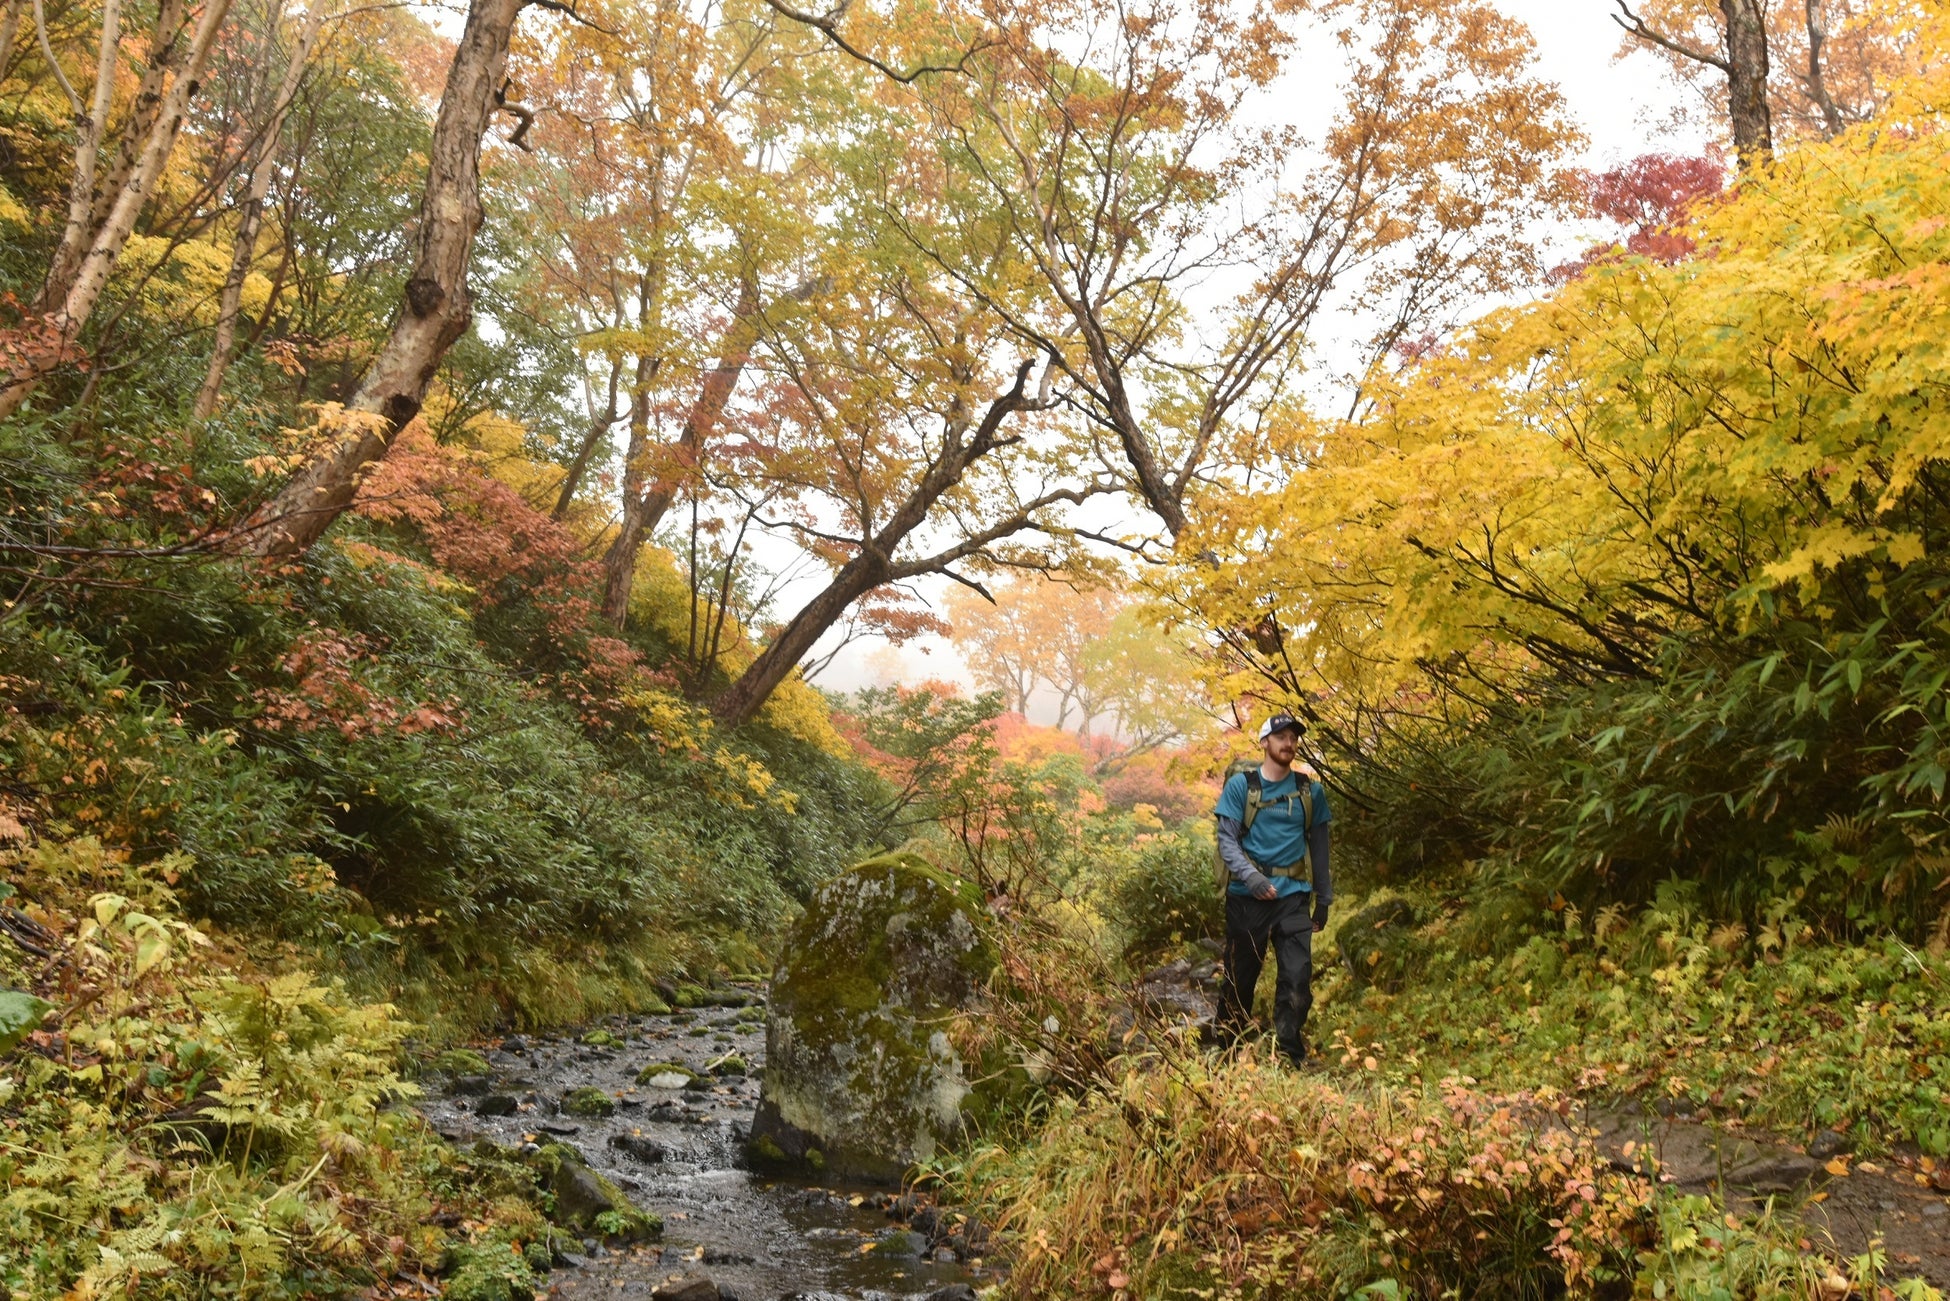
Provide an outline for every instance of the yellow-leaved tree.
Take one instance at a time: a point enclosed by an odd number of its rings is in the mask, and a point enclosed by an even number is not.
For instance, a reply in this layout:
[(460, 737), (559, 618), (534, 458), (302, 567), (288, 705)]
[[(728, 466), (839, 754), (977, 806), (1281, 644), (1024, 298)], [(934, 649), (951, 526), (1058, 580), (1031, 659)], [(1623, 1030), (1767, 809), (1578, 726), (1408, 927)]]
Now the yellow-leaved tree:
[(1524, 890), (1639, 894), (1676, 873), (1748, 912), (1787, 895), (1843, 924), (1875, 918), (1926, 928), (1942, 903), (1944, 792), (1950, 765), (1950, 634), (1944, 601), (1950, 590), (1950, 396), (1941, 380), (1950, 321), (1950, 142), (1937, 130), (1943, 83), (1919, 78), (1903, 87), (1879, 125), (1784, 155), (1693, 219), (1697, 256), (1670, 265), (1635, 257), (1601, 261), (1542, 302), (1493, 314), (1437, 350), (1376, 369), (1364, 413), (1343, 423), (1289, 415), (1270, 449), (1281, 490), (1236, 493), (1204, 514), (1193, 548), (1220, 558), (1181, 569), (1174, 595), (1189, 617), (1217, 631), (1227, 693), (1296, 707), (1315, 724), (1309, 739), (1381, 830), (1371, 849), (1388, 866), (1488, 858)]

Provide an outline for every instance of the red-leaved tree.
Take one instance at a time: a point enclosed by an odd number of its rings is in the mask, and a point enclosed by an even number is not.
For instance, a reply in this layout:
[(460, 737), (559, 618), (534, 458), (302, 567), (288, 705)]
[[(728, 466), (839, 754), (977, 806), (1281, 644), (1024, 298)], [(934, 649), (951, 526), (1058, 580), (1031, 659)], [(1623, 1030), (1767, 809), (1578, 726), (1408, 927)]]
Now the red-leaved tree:
[(1726, 177), (1724, 162), (1713, 154), (1691, 157), (1654, 152), (1585, 179), (1586, 199), (1594, 214), (1627, 229), (1621, 244), (1593, 247), (1575, 262), (1555, 268), (1550, 277), (1555, 281), (1569, 280), (1592, 266), (1616, 257), (1619, 251), (1671, 264), (1694, 254), (1696, 242), (1681, 226), (1692, 206), (1721, 193)]

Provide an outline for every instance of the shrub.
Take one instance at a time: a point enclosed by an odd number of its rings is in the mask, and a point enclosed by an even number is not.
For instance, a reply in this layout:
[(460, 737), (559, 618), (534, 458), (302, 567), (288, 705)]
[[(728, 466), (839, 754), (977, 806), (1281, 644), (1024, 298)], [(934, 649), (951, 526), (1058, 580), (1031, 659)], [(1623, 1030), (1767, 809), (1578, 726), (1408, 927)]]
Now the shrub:
[(1219, 939), (1224, 929), (1223, 899), (1214, 879), (1212, 838), (1198, 822), (1188, 822), (1170, 834), (1139, 835), (1133, 848), (1111, 860), (1096, 887), (1099, 908), (1113, 927), (1119, 947), (1127, 963), (1139, 966), (1186, 942), (1202, 938)]
[(1133, 1071), (1103, 1094), (1061, 1101), (1032, 1142), (977, 1152), (964, 1169), (967, 1189), (1016, 1245), (1011, 1294), (1256, 1297), (1302, 1292), (1324, 1294), (1534, 1296), (1590, 1293), (1596, 1286), (1626, 1276), (1651, 1224), (1652, 1184), (1611, 1169), (1594, 1143), (1568, 1130), (1539, 1123), (1548, 1113), (1527, 1097), (1489, 1097), (1451, 1082), (1429, 1091), (1364, 1085), (1345, 1089), (1246, 1060), (1207, 1069), (1191, 1058), (1167, 1072)]
[[(440, 1144), (412, 1111), (388, 1108), (415, 1091), (393, 1069), (407, 1025), (386, 1005), (361, 1004), (298, 969), (271, 976), (235, 966), (211, 939), (179, 918), (166, 884), (95, 845), (44, 846), (23, 875), (33, 899), (25, 909), (70, 955), (41, 990), (61, 1011), (0, 1065), (0, 1097), (7, 1139), (0, 1157), (0, 1279), (17, 1295), (99, 1294), (141, 1285), (144, 1295), (189, 1298), (253, 1287), (261, 1296), (333, 1294), (364, 1286), (406, 1264), (440, 1257), (439, 1233), (423, 1225), (432, 1208), (421, 1172), (439, 1163)], [(0, 952), (0, 983), (29, 984), (32, 978), (10, 945)], [(92, 895), (78, 916), (60, 905), (78, 889)], [(108, 871), (122, 874), (121, 892), (94, 889)]]

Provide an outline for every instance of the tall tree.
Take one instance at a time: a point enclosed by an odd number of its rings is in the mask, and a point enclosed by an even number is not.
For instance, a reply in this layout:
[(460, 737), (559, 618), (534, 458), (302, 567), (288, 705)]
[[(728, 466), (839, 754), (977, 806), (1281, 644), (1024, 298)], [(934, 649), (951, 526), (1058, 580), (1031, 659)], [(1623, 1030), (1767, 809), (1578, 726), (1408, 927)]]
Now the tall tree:
[(604, 28), (565, 27), (537, 49), (531, 99), (540, 116), (533, 152), (495, 179), (504, 206), (528, 222), (540, 254), (516, 307), (568, 336), (594, 369), (622, 375), (626, 401), (591, 406), (585, 436), (575, 450), (556, 506), (565, 515), (611, 428), (626, 421), (627, 441), (620, 464), (620, 513), (604, 557), (604, 612), (618, 628), (625, 624), (638, 556), (680, 490), (699, 470), (706, 447), (744, 368), (769, 269), (740, 211), (741, 180), (753, 167), (747, 96), (768, 71), (767, 29), (735, 18), (714, 1), (649, 0), (612, 9)]
[(1121, 593), (1092, 577), (1032, 574), (996, 585), (990, 600), (969, 588), (950, 592), (948, 606), (954, 643), (984, 689), (1001, 691), (1012, 708), (1027, 715), (1031, 696), (1040, 682), (1056, 697), (1056, 727), (1067, 727), (1073, 710), (1079, 712), (1079, 733), (1086, 736), (1110, 703), (1112, 682), (1097, 670), (1092, 647), (1109, 632), (1122, 600)]
[[(262, 111), (256, 142), (249, 149), (249, 161), (244, 170), (245, 191), (239, 206), (231, 260), (220, 295), (210, 359), (192, 407), (196, 419), (207, 419), (215, 410), (234, 347), (245, 282), (256, 255), (264, 208), (275, 173), (284, 126), (328, 12), (324, 0), (315, 0), (290, 41), (283, 71)], [(267, 26), (265, 47), (274, 45), (282, 9), (273, 11)], [(266, 75), (274, 64), (266, 58), (261, 65)], [(262, 79), (269, 89), (268, 74)]]
[(1922, 71), (1926, 57), (1914, 6), (1882, 0), (1793, 0), (1771, 7), (1749, 0), (1647, 0), (1631, 8), (1621, 3), (1615, 19), (1626, 31), (1627, 46), (1649, 48), (1664, 58), (1680, 78), (1725, 107), (1728, 128), (1743, 159), (1759, 147), (1763, 134), (1768, 149), (1789, 137), (1831, 138), (1848, 127), (1875, 119), (1903, 80)]
[(93, 312), (176, 143), (229, 10), (231, 0), (207, 0), (198, 12), (179, 0), (161, 0), (146, 42), (147, 58), (105, 171), (101, 168), (110, 135), (122, 49), (122, 0), (105, 0), (96, 37), (92, 93), (86, 104), (68, 77), (50, 38), (43, 0), (34, 0), (36, 35), (49, 71), (72, 107), (76, 129), (67, 216), (60, 239), (31, 312), (42, 319), (48, 337), (45, 357), (8, 377), (0, 389), (0, 421), (14, 414), (52, 367), (65, 362)]
[(991, 594), (960, 586), (947, 593), (946, 606), (951, 640), (981, 690), (998, 694), (1005, 709), (1027, 716), (1033, 695), (1045, 672), (1032, 618), (1033, 593), (1027, 584), (1012, 582), (997, 585)]
[(523, 0), (474, 0), (451, 64), (432, 138), (418, 226), (414, 236), (414, 262), (392, 330), (347, 407), (352, 420), (242, 528), (244, 545), (262, 557), (302, 555), (352, 502), (367, 469), (383, 457), (396, 433), (418, 414), (436, 368), (471, 318), (467, 277), (474, 239), (482, 218), (479, 171), (482, 136), (503, 95), (509, 43)]
[[(1633, 11), (1623, 0), (1616, 0), (1620, 13), (1613, 18), (1633, 38), (1696, 65), (1716, 69), (1725, 77), (1727, 88), (1727, 111), (1736, 153), (1743, 168), (1757, 167), (1771, 159), (1773, 148), (1772, 114), (1769, 99), (1769, 54), (1766, 15), (1763, 0), (1718, 0), (1719, 26), (1716, 43), (1709, 45), (1683, 35), (1659, 30)], [(1820, 13), (1819, 0), (1809, 0), (1810, 22)], [(1819, 44), (1815, 50), (1818, 70)]]
[[(949, 248), (916, 222), (910, 238), (1000, 317), (1024, 345), (1053, 360), (1065, 383), (1064, 401), (1089, 424), (1101, 464), (1121, 464), (1128, 488), (1177, 537), (1187, 526), (1189, 497), (1215, 474), (1229, 433), (1255, 424), (1286, 397), (1313, 325), (1329, 307), (1351, 307), (1371, 322), (1370, 357), (1476, 294), (1506, 289), (1537, 271), (1525, 227), (1572, 192), (1557, 162), (1576, 137), (1556, 89), (1535, 73), (1529, 31), (1480, 0), (1318, 0), (1239, 7), (1216, 0), (1148, 0), (1134, 7), (1093, 0), (1017, 1), (947, 11), (932, 25), (903, 10), (897, 23), (841, 7), (821, 16), (770, 2), (892, 76), (925, 111), (955, 177), (947, 192), (964, 203), (964, 224), (985, 223), (993, 242)], [(1252, 105), (1272, 89), (1297, 41), (1310, 36), (1343, 53), (1345, 106), (1312, 134), (1255, 127)]]

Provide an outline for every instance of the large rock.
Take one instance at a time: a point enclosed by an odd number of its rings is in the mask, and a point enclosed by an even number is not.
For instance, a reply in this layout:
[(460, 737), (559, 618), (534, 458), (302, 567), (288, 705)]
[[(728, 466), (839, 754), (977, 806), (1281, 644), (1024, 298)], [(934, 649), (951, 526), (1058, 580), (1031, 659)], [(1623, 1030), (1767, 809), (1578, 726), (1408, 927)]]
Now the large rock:
[(762, 1092), (748, 1150), (757, 1166), (796, 1166), (852, 1178), (889, 1182), (960, 1135), (972, 1086), (947, 1034), (952, 1017), (977, 1001), (998, 958), (985, 932), (987, 913), (979, 892), (907, 853), (865, 861), (820, 888), (791, 932), (773, 981)]
[(581, 1153), (568, 1144), (547, 1143), (527, 1158), (544, 1190), (552, 1196), (551, 1220), (580, 1234), (598, 1236), (613, 1243), (639, 1242), (660, 1237), (663, 1226), (660, 1217), (640, 1209), (609, 1179), (589, 1167)]

